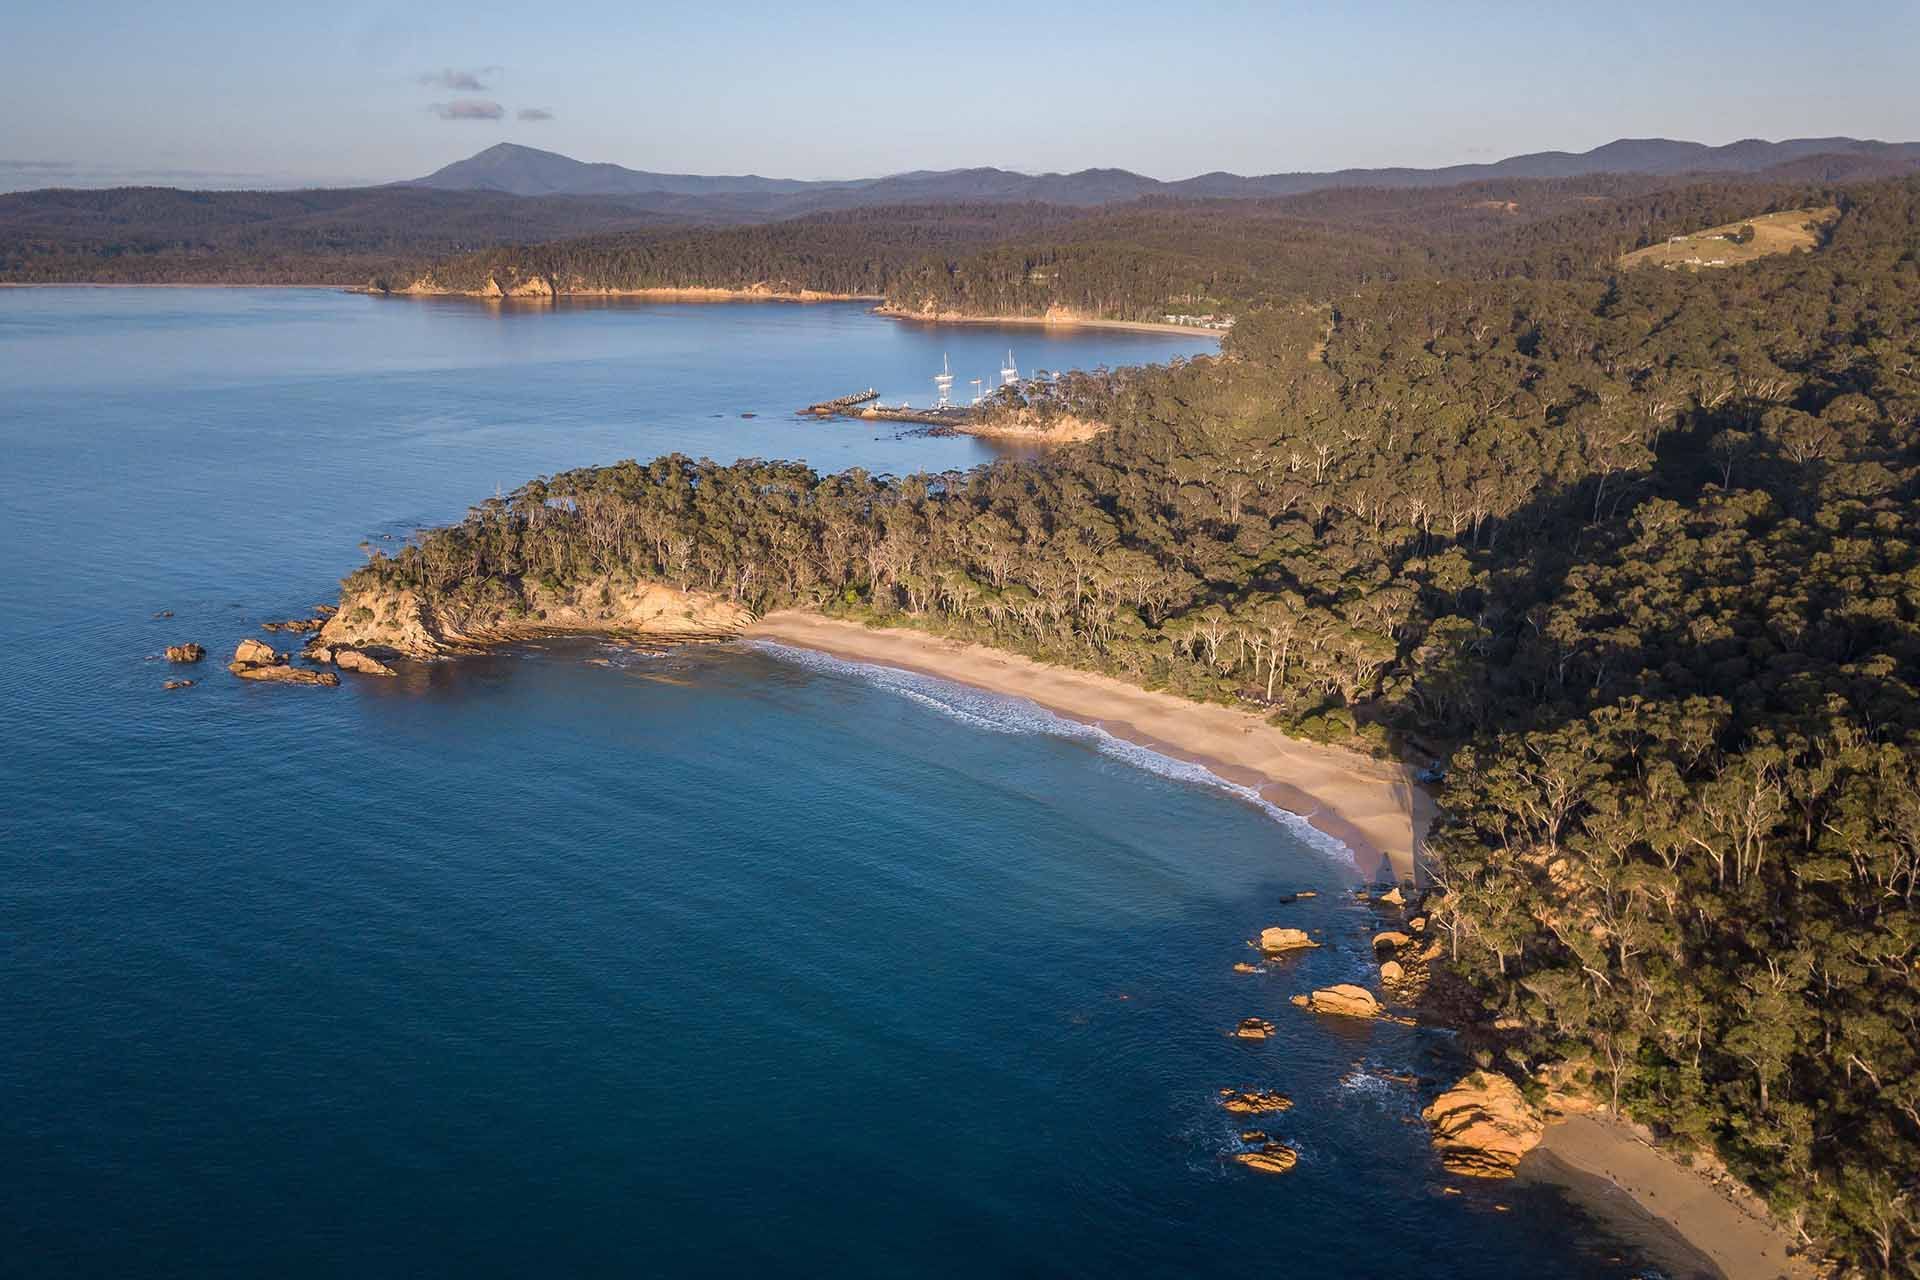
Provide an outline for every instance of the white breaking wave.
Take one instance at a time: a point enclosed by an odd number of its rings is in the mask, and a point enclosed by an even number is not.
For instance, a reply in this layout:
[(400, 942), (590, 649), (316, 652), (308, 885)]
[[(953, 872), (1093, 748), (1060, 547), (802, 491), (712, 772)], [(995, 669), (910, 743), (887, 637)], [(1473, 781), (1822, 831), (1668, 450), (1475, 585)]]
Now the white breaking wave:
[(1025, 698), (991, 692), (950, 680), (880, 664), (845, 659), (818, 651), (758, 639), (747, 642), (750, 647), (801, 668), (859, 679), (978, 729), (1017, 736), (1041, 734), (1083, 742), (1127, 765), (1175, 781), (1225, 792), (1261, 810), (1316, 850), (1358, 865), (1358, 859), (1346, 844), (1314, 827), (1308, 820), (1263, 798), (1256, 789), (1225, 779), (1203, 765), (1180, 760), (1118, 737), (1102, 728), (1060, 716)]

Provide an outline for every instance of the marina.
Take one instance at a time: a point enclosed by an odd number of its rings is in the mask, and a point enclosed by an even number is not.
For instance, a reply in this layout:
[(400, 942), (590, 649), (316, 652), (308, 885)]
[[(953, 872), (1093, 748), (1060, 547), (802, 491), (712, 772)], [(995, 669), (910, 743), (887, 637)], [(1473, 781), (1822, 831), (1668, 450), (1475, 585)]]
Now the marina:
[[(979, 376), (968, 380), (975, 393), (966, 405), (955, 403), (951, 394), (956, 378), (949, 358), (943, 354), (941, 371), (931, 377), (936, 393), (935, 404), (920, 408), (904, 401), (895, 405), (879, 404), (879, 392), (874, 387), (812, 404), (797, 412), (818, 417), (855, 417), (865, 420), (895, 421), (942, 427), (959, 428), (975, 420), (992, 393), (984, 390), (986, 379)], [(1000, 368), (997, 389), (1020, 387), (1022, 379), (1013, 352), (1009, 349)], [(1033, 381), (1036, 390), (1047, 385), (1044, 373)]]

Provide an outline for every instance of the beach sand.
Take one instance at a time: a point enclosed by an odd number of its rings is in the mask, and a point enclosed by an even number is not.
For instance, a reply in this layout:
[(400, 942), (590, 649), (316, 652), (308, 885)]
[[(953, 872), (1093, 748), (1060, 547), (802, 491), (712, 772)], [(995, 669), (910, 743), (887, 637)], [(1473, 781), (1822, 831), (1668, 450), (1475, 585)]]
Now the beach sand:
[(1014, 654), (903, 629), (878, 629), (798, 612), (780, 612), (764, 616), (745, 636), (820, 651), (845, 659), (907, 669), (1026, 699), (1062, 716), (1099, 727), (1119, 737), (1177, 759), (1200, 764), (1229, 781), (1256, 788), (1267, 801), (1306, 818), (1316, 828), (1349, 846), (1365, 878), (1412, 878), (1415, 851), (1432, 817), (1432, 802), (1408, 769), (1343, 750), (1289, 738), (1248, 712), (1150, 691), (1101, 675), (1045, 665)]
[(1193, 337), (1205, 337), (1220, 341), (1226, 336), (1226, 331), (1190, 325), (1086, 317), (1053, 313), (1041, 316), (1023, 315), (971, 315), (950, 311), (928, 312), (908, 310), (883, 305), (873, 309), (876, 314), (902, 321), (943, 325), (975, 325), (1102, 329), (1171, 334)]
[(1565, 1186), (1572, 1197), (1602, 1219), (1630, 1229), (1636, 1213), (1673, 1231), (1727, 1280), (1808, 1280), (1818, 1273), (1806, 1261), (1786, 1255), (1792, 1239), (1755, 1204), (1743, 1204), (1705, 1175), (1646, 1143), (1628, 1127), (1601, 1117), (1576, 1115), (1549, 1125), (1539, 1146), (1522, 1161), (1518, 1174)]

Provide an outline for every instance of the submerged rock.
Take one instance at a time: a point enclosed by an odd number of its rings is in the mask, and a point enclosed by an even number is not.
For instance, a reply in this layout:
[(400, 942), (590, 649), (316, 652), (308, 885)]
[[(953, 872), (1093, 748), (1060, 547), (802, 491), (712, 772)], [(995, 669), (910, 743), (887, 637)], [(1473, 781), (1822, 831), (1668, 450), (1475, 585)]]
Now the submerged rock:
[(204, 660), (206, 649), (198, 643), (189, 642), (181, 644), (168, 646), (165, 650), (165, 656), (168, 661), (178, 663), (196, 663)]
[(1281, 927), (1269, 927), (1262, 930), (1259, 940), (1259, 947), (1263, 952), (1276, 953), (1297, 949), (1315, 948), (1321, 945), (1312, 940), (1304, 929)]
[(1370, 991), (1353, 984), (1339, 984), (1331, 987), (1316, 990), (1309, 995), (1292, 996), (1292, 1003), (1315, 1012), (1343, 1016), (1373, 1018), (1381, 1015), (1384, 1009)]
[(333, 652), (333, 662), (342, 669), (368, 675), (393, 676), (397, 673), (378, 659), (362, 651), (348, 648), (341, 648)]
[(1247, 962), (1236, 962), (1233, 966), (1233, 971), (1237, 973), (1246, 974), (1251, 974), (1261, 972), (1258, 966), (1252, 964)]
[(284, 632), (301, 633), (319, 631), (325, 626), (327, 619), (323, 617), (285, 620), (262, 623), (262, 629), (272, 632)]
[(250, 665), (236, 662), (229, 665), (229, 670), (242, 679), (271, 682), (332, 687), (340, 685), (339, 676), (331, 672), (323, 672), (283, 665)]
[(1291, 1099), (1276, 1091), (1268, 1090), (1247, 1090), (1221, 1089), (1220, 1094), (1221, 1106), (1232, 1114), (1270, 1114), (1289, 1110), (1293, 1105)]
[(1257, 1150), (1239, 1153), (1234, 1156), (1235, 1161), (1255, 1171), (1275, 1174), (1288, 1172), (1297, 1164), (1298, 1156), (1293, 1149), (1277, 1143), (1267, 1143)]
[(1467, 1176), (1509, 1178), (1524, 1155), (1540, 1142), (1545, 1124), (1514, 1083), (1498, 1073), (1475, 1071), (1443, 1093), (1421, 1113), (1432, 1129), (1433, 1140), (1448, 1171)]
[(1257, 1130), (1246, 1130), (1240, 1132), (1238, 1136), (1241, 1142), (1251, 1144), (1263, 1144), (1269, 1141), (1269, 1135), (1263, 1131)]
[(173, 690), (191, 687), (197, 682), (190, 679), (170, 679), (163, 683), (163, 690)]
[(1233, 1034), (1237, 1038), (1248, 1040), (1264, 1040), (1272, 1034), (1274, 1029), (1271, 1023), (1257, 1017), (1249, 1017), (1241, 1021)]

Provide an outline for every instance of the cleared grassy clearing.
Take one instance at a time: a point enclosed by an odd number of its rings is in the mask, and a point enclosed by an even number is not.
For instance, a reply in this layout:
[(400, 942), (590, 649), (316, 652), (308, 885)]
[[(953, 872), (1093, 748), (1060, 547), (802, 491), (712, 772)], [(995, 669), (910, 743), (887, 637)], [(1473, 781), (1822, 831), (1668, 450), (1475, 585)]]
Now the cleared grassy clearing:
[[(1619, 265), (1629, 268), (1650, 265), (1693, 270), (1733, 266), (1767, 256), (1813, 248), (1818, 243), (1819, 231), (1838, 217), (1838, 209), (1830, 206), (1764, 214), (1685, 235), (1623, 255)], [(1741, 241), (1746, 227), (1752, 227), (1752, 238)]]

